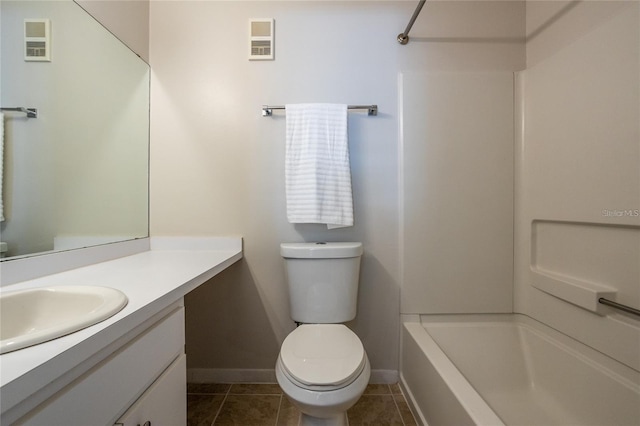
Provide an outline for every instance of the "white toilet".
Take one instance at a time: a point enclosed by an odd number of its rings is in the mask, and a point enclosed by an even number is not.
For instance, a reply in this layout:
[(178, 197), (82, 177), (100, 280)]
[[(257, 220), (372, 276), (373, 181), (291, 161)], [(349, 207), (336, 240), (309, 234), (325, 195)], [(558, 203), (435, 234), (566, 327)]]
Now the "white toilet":
[(356, 315), (360, 260), (363, 251), (361, 243), (281, 243), (281, 254), (285, 260), (292, 319), (301, 324), (285, 338), (275, 367), (277, 381), (289, 399), (302, 412), (301, 425), (347, 425), (346, 411), (358, 401), (367, 386), (370, 376), (370, 365), (362, 344), (357, 335), (341, 323), (354, 319)]

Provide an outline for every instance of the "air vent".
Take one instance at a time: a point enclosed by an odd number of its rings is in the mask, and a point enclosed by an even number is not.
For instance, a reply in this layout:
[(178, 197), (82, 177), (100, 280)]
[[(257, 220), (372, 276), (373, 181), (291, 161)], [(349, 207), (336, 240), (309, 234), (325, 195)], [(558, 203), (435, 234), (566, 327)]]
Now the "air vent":
[(51, 61), (50, 23), (49, 19), (25, 19), (24, 24), (24, 46), (25, 52), (24, 57), (25, 61)]
[(249, 43), (250, 47), (249, 56), (249, 60), (274, 60), (274, 19), (250, 19), (250, 32)]
[(271, 41), (252, 40), (251, 45), (251, 56), (255, 56), (262, 57), (271, 55)]

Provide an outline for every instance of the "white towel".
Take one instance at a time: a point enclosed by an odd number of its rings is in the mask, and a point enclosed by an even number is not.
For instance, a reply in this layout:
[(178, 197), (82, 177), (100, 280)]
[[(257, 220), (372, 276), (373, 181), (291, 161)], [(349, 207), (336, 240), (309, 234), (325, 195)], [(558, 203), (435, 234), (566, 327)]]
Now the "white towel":
[(287, 218), (290, 223), (316, 223), (327, 224), (329, 229), (340, 227), (353, 226), (353, 206), (347, 132), (347, 106), (340, 104), (286, 104), (286, 143), (285, 176), (287, 207)]
[(4, 152), (4, 114), (0, 111), (0, 222), (5, 220), (4, 215), (3, 193), (3, 189), (4, 159), (3, 160)]

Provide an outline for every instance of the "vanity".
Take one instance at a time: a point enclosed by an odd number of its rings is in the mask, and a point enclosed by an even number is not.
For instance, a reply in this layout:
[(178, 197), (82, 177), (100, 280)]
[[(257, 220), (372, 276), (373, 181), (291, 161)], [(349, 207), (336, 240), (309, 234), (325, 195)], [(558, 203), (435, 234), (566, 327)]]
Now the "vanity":
[(54, 340), (0, 355), (0, 424), (5, 425), (126, 425), (177, 426), (186, 424), (186, 356), (184, 350), (184, 296), (242, 258), (242, 238), (207, 238), (153, 237), (129, 242), (142, 250), (118, 258), (16, 283), (2, 288), (2, 293), (41, 287), (68, 286), (104, 286), (119, 290), (127, 296), (127, 305), (113, 316), (99, 323)]

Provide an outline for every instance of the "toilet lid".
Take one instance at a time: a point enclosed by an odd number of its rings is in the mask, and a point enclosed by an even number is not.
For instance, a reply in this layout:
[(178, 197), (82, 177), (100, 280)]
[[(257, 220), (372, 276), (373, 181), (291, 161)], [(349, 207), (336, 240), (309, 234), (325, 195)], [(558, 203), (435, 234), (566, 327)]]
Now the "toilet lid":
[(300, 326), (287, 336), (282, 345), (280, 355), (283, 366), (292, 377), (304, 385), (334, 386), (351, 382), (355, 376), (359, 375), (365, 363), (365, 352), (359, 337), (343, 324), (307, 324)]

